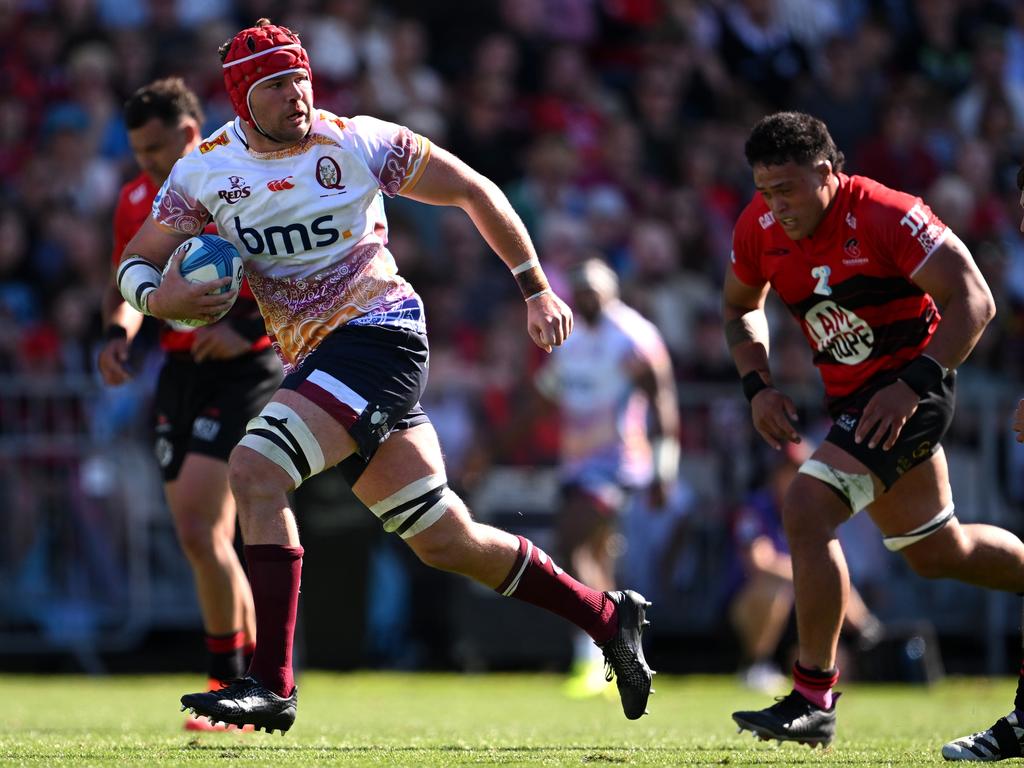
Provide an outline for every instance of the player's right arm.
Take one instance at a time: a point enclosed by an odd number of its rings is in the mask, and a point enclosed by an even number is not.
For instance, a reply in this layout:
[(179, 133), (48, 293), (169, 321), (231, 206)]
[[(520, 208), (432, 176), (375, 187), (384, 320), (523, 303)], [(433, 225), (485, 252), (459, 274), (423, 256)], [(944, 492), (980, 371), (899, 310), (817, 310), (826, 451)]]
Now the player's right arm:
[(132, 378), (132, 372), (128, 366), (130, 345), (142, 324), (142, 315), (128, 305), (120, 293), (113, 277), (104, 292), (101, 309), (105, 338), (105, 342), (98, 355), (97, 366), (104, 383), (110, 386), (119, 386)]
[(754, 426), (765, 441), (776, 450), (781, 449), (783, 441), (800, 442), (800, 437), (792, 425), (797, 419), (795, 404), (785, 395), (774, 388), (768, 363), (769, 331), (764, 308), (770, 286), (767, 282), (756, 285), (748, 285), (740, 280), (731, 269), (727, 269), (723, 291), (723, 316), (726, 339), (735, 364), (744, 382), (744, 389), (750, 399)]
[(141, 326), (143, 316), (125, 302), (116, 284), (116, 272), (125, 243), (134, 227), (133, 220), (128, 211), (125, 191), (123, 188), (115, 210), (113, 226), (114, 238), (111, 277), (102, 297), (101, 310), (105, 341), (98, 355), (97, 366), (104, 383), (110, 386), (119, 386), (130, 380), (132, 373), (128, 365), (131, 342)]
[[(235, 293), (212, 294), (208, 291), (231, 284), (231, 277), (204, 283), (191, 283), (181, 276), (179, 265), (183, 255), (175, 249), (193, 235), (180, 232), (158, 222), (152, 218), (147, 218), (136, 234), (125, 247), (117, 273), (118, 286), (124, 299), (140, 312), (164, 319), (215, 319), (228, 310), (234, 301)], [(161, 269), (169, 263), (168, 269), (161, 276)]]

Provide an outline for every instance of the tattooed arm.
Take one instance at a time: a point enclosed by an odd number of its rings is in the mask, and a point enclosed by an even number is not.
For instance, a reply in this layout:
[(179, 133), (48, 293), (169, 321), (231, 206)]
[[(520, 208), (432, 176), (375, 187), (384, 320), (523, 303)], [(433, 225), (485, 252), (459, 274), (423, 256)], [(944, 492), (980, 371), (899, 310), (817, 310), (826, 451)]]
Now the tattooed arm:
[(751, 404), (753, 424), (764, 440), (777, 451), (786, 442), (800, 442), (800, 437), (793, 425), (797, 419), (795, 404), (773, 386), (768, 362), (769, 332), (764, 307), (770, 286), (766, 283), (760, 286), (749, 286), (740, 281), (731, 270), (727, 270), (723, 294), (723, 314), (726, 336), (734, 362), (743, 380), (744, 392)]

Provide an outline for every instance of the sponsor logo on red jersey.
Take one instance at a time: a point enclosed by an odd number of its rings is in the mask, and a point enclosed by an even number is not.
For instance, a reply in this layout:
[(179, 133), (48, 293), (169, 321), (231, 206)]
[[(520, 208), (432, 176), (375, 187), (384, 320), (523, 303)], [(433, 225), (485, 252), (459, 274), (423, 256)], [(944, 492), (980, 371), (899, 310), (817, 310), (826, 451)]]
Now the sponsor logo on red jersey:
[(944, 225), (935, 222), (929, 223), (929, 216), (922, 208), (920, 204), (914, 204), (900, 221), (900, 225), (908, 228), (926, 253), (931, 253), (939, 241), (940, 237), (944, 234), (946, 229)]
[(867, 359), (872, 351), (874, 343), (874, 333), (867, 323), (850, 310), (840, 306), (830, 299), (814, 305), (806, 314), (804, 318), (807, 329), (819, 352), (827, 352), (836, 362), (848, 365), (855, 365)]

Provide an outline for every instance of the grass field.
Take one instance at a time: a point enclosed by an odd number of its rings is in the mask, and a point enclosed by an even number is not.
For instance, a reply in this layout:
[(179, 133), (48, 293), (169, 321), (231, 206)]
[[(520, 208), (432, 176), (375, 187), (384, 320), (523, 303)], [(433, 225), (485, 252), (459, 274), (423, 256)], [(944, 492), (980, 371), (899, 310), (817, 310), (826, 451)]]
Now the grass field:
[(177, 697), (195, 688), (197, 678), (182, 676), (90, 678), (0, 676), (0, 766), (265, 766), (275, 768), (321, 765), (372, 766), (582, 766), (801, 765), (918, 766), (944, 763), (937, 751), (944, 740), (985, 727), (1010, 708), (1014, 681), (955, 680), (930, 688), (889, 685), (849, 685), (839, 707), (840, 736), (827, 752), (791, 744), (764, 743), (735, 732), (729, 714), (733, 709), (766, 706), (767, 698), (741, 690), (730, 678), (658, 676), (650, 715), (634, 723), (623, 719), (617, 700), (569, 701), (561, 696), (558, 677), (539, 675), (487, 675), (483, 676), (307, 673), (300, 679), (299, 720), (286, 736), (258, 733), (188, 734), (182, 728), (184, 714), (178, 713)]

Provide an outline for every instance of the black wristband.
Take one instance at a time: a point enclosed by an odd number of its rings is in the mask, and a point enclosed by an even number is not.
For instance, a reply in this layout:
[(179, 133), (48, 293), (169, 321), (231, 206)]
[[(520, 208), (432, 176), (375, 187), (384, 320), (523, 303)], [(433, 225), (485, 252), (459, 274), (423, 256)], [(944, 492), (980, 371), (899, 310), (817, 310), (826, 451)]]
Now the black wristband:
[(113, 323), (105, 327), (103, 337), (105, 341), (111, 341), (119, 339), (122, 340), (127, 340), (127, 329), (119, 324)]
[(756, 394), (765, 389), (771, 388), (771, 386), (765, 382), (759, 372), (755, 370), (748, 373), (741, 378), (743, 391), (748, 401), (752, 401)]
[(939, 362), (927, 355), (920, 355), (905, 366), (897, 377), (910, 387), (918, 396), (923, 398), (927, 393), (936, 389), (940, 386), (946, 374), (946, 370)]

